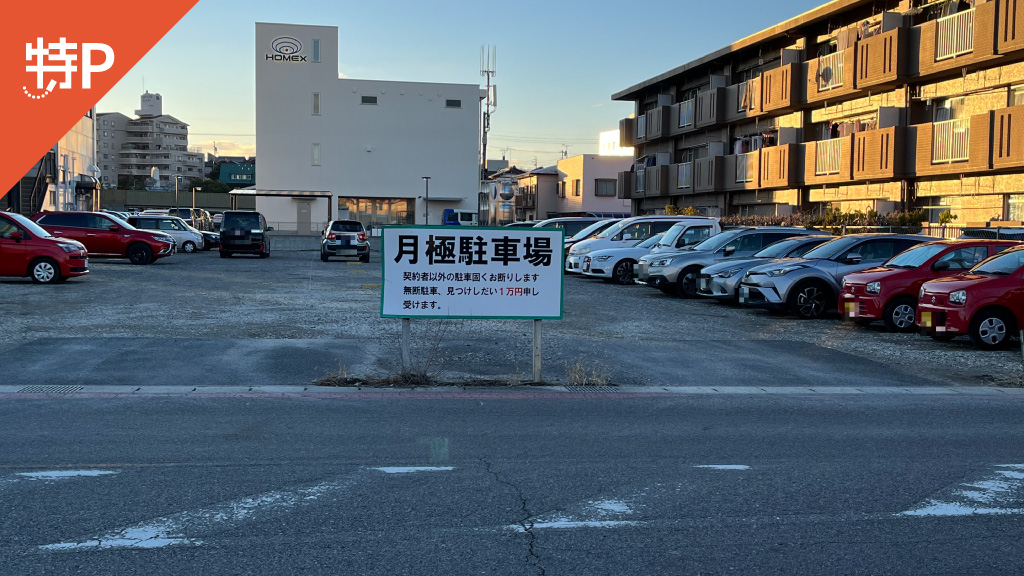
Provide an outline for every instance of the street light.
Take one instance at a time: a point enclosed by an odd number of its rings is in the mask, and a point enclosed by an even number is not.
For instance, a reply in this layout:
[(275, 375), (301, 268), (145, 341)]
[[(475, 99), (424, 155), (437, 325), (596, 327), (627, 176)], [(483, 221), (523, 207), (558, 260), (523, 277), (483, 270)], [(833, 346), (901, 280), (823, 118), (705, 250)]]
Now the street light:
[(425, 182), (425, 224), (429, 226), (429, 182), (431, 177), (427, 176), (421, 177)]

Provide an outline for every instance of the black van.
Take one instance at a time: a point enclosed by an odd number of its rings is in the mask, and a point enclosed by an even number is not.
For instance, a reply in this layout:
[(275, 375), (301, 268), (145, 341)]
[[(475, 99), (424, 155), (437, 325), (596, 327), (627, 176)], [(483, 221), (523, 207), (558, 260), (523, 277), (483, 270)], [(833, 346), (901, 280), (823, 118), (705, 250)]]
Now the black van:
[(270, 256), (270, 242), (267, 232), (273, 231), (272, 227), (267, 227), (267, 222), (263, 215), (254, 211), (224, 211), (220, 231), (220, 256), (225, 259), (235, 253), (256, 254), (261, 258), (266, 258)]

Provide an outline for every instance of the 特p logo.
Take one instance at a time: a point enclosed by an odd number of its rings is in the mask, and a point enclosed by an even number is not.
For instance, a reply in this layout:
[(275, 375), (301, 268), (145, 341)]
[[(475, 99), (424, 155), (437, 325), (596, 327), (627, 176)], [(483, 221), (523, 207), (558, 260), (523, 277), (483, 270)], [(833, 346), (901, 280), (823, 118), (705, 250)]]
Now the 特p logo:
[(266, 60), (278, 61), (303, 62), (307, 61), (306, 56), (297, 54), (302, 50), (302, 45), (299, 40), (291, 37), (279, 37), (271, 42), (271, 47), (275, 54), (266, 54)]
[[(35, 73), (36, 79), (35, 88), (32, 92), (27, 85), (23, 86), (23, 91), (30, 99), (43, 99), (53, 91), (55, 87), (62, 89), (74, 89), (74, 72), (80, 72), (82, 89), (91, 89), (91, 74), (108, 71), (114, 63), (114, 51), (109, 45), (100, 43), (82, 43), (80, 54), (78, 43), (69, 43), (65, 37), (61, 37), (58, 42), (45, 43), (42, 37), (36, 37), (36, 44), (26, 43), (26, 73)], [(103, 54), (103, 60), (100, 64), (95, 63), (97, 51)], [(53, 76), (60, 78), (60, 84)]]

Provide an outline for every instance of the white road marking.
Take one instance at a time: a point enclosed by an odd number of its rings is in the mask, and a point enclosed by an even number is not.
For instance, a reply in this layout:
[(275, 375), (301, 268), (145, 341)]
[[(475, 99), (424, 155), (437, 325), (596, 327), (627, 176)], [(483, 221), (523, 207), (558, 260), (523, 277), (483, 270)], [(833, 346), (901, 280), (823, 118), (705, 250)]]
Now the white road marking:
[(454, 469), (454, 467), (377, 467), (372, 469), (391, 474), (402, 474), (420, 472), (445, 471), (450, 471)]
[(630, 526), (639, 526), (644, 524), (642, 522), (634, 521), (575, 521), (568, 519), (560, 519), (547, 522), (540, 522), (528, 523), (526, 527), (519, 525), (511, 525), (506, 528), (521, 532), (526, 532), (527, 528), (531, 529), (564, 529), (587, 528), (614, 528)]
[(622, 500), (607, 499), (591, 501), (581, 506), (577, 505), (578, 513), (570, 515), (561, 511), (556, 514), (544, 515), (528, 519), (520, 524), (506, 526), (506, 529), (524, 532), (535, 529), (565, 529), (588, 528), (615, 528), (633, 526), (642, 526), (646, 522), (631, 520), (623, 520), (621, 517), (634, 514), (630, 504)]
[(743, 465), (695, 465), (694, 468), (700, 468), (722, 470), (749, 470), (751, 466)]
[(913, 509), (898, 513), (897, 516), (918, 517), (929, 516), (933, 517), (983, 515), (1024, 515), (1024, 473), (1017, 470), (1024, 470), (1024, 465), (1019, 464), (996, 465), (996, 469), (988, 478), (978, 481), (959, 484), (962, 488), (952, 489), (947, 495), (937, 498), (930, 498), (924, 503)]
[(601, 500), (603, 501), (589, 502), (599, 514), (609, 514), (613, 513), (624, 514), (631, 514), (632, 511), (626, 502), (615, 500)]
[(117, 474), (117, 471), (95, 470), (62, 470), (58, 471), (47, 471), (23, 473), (19, 473), (16, 475), (32, 480), (58, 480), (77, 477), (94, 477)]

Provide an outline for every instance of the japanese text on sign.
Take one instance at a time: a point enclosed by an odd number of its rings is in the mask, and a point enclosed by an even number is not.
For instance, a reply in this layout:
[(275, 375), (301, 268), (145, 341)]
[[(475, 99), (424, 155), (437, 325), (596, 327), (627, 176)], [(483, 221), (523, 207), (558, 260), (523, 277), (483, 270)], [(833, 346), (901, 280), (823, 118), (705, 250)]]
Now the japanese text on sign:
[(559, 229), (500, 229), (457, 227), (386, 227), (383, 231), (383, 275), (382, 316), (415, 317), (560, 318), (562, 314), (563, 234)]

